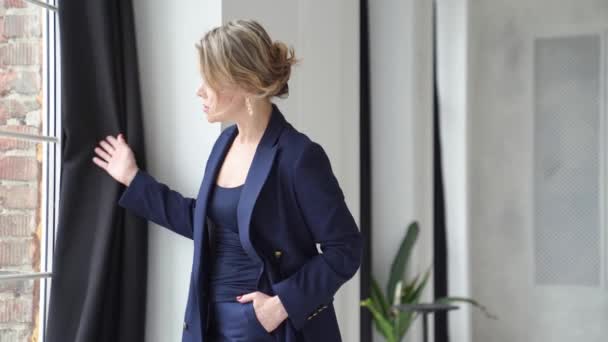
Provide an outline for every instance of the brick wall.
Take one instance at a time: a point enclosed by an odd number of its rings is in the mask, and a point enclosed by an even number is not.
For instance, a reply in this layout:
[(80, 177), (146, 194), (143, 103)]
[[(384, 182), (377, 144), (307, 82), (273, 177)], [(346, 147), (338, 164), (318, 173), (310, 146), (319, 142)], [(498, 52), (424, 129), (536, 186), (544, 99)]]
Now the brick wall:
[[(42, 30), (43, 17), (45, 10), (21, 0), (0, 0), (0, 130), (10, 130), (38, 134), (42, 133), (42, 56), (43, 49)], [(40, 271), (40, 229), (42, 144), (6, 138), (0, 138), (0, 271), (23, 271), (27, 272)], [(39, 327), (39, 281), (25, 281), (0, 283), (0, 342), (36, 341)]]

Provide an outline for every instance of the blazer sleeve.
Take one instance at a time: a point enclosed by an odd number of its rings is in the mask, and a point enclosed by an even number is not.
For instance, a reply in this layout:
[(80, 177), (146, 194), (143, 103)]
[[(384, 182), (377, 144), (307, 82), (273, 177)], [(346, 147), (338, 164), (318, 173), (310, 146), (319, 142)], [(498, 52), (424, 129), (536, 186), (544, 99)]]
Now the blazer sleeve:
[(171, 189), (166, 185), (157, 181), (149, 174), (146, 171), (139, 169), (131, 182), (122, 194), (118, 202), (119, 205), (146, 219), (171, 230), (189, 239), (193, 239), (193, 217), (196, 201), (195, 199), (182, 196), (181, 194)]
[(343, 193), (332, 171), (329, 159), (321, 146), (311, 140), (296, 162), (294, 174), (294, 189), (297, 202), (305, 222), (316, 242), (320, 243), (321, 254), (314, 256), (292, 275), (272, 285), (274, 292), (281, 300), (295, 329), (300, 330), (319, 308), (331, 302), (339, 287), (353, 276), (360, 266), (362, 253), (362, 237), (356, 223), (345, 202)]

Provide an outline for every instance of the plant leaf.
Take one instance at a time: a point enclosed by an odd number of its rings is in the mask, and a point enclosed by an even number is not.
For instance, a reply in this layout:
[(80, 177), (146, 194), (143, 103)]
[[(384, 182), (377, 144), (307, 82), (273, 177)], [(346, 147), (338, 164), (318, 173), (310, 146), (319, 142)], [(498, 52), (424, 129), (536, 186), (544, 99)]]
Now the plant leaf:
[(404, 298), (407, 303), (418, 303), (418, 302), (430, 276), (432, 268), (430, 267), (429, 267), (420, 281), (415, 287), (408, 298)]
[(382, 314), (384, 316), (388, 318), (389, 316), (389, 307), (388, 303), (381, 290), (379, 285), (376, 280), (372, 277), (371, 282), (371, 297), (374, 302), (377, 303)]
[(392, 304), (394, 305), (398, 305), (401, 304), (403, 291), (402, 287), (403, 281), (404, 280), (399, 280), (396, 284), (393, 296), (392, 298), (393, 298)]
[(420, 274), (419, 274), (415, 276), (415, 278), (408, 283), (403, 290), (402, 297), (406, 304), (407, 302), (407, 298), (411, 298), (411, 296), (416, 287), (418, 281), (420, 277)]
[(377, 306), (372, 300), (371, 298), (364, 299), (366, 300), (361, 301), (360, 305), (368, 308), (371, 313), (375, 323), (376, 328), (380, 334), (381, 334), (389, 341), (395, 341), (395, 337), (393, 331), (391, 322), (384, 316), (381, 313)]
[(414, 220), (409, 226), (407, 230), (406, 235), (402, 241), (399, 249), (393, 261), (386, 290), (387, 298), (392, 298), (397, 282), (403, 279), (412, 249), (417, 239), (419, 231), (418, 223)]
[(414, 313), (410, 311), (401, 311), (397, 317), (398, 323), (395, 325), (399, 327), (396, 331), (397, 336), (399, 341), (403, 338), (411, 326), (412, 321), (416, 317)]

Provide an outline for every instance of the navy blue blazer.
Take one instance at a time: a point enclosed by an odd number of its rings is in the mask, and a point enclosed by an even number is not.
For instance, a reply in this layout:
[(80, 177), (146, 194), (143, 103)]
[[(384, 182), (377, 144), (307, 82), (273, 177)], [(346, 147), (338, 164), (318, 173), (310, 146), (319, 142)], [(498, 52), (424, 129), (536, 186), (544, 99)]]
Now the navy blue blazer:
[[(325, 150), (305, 134), (295, 130), (273, 102), (271, 117), (255, 153), (242, 190), (237, 212), (237, 220), (241, 243), (246, 253), (261, 264), (258, 280), (258, 290), (270, 295), (278, 295), (289, 316), (275, 331), (279, 341), (292, 342), (331, 342), (342, 341), (333, 304), (334, 296), (339, 287), (352, 277), (360, 267), (362, 252), (362, 237), (357, 225), (344, 200), (344, 195), (333, 172)], [(182, 342), (204, 342), (209, 319), (207, 291), (209, 264), (213, 222), (206, 215), (208, 197), (228, 149), (239, 131), (235, 124), (224, 129), (217, 139), (208, 158), (197, 198), (187, 198), (156, 180), (141, 168), (119, 199), (119, 205), (140, 216), (193, 240), (194, 248), (190, 285), (183, 329)], [(269, 281), (260, 281), (264, 274)]]

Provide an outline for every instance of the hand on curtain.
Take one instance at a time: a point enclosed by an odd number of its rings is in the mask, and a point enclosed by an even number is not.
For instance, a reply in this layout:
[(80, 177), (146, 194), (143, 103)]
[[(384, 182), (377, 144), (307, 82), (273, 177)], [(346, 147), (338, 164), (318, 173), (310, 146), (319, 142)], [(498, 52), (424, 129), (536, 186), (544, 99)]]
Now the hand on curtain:
[(138, 169), (134, 155), (132, 150), (124, 139), (124, 138), (121, 132), (117, 137), (111, 135), (107, 136), (105, 140), (101, 140), (99, 144), (101, 147), (95, 147), (95, 151), (99, 157), (93, 157), (93, 162), (104, 170), (115, 179), (126, 186), (128, 186), (136, 174)]

